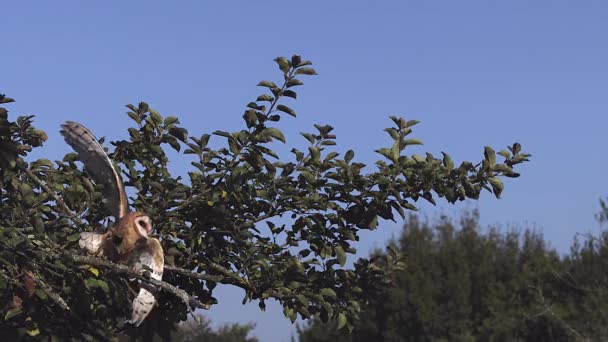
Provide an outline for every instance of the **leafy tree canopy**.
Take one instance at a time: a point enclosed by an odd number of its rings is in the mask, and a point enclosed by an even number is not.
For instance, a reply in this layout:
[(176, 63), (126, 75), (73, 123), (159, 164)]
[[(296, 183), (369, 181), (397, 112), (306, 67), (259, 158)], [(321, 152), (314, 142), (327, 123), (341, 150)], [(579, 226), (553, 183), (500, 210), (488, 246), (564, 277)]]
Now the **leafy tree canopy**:
[[(255, 300), (263, 311), (268, 299), (276, 299), (283, 305), (285, 316), (294, 321), (298, 315), (305, 318), (337, 319), (338, 328), (352, 330), (361, 309), (390, 278), (388, 274), (402, 266), (396, 253), (356, 261), (352, 268), (346, 267), (346, 255), (354, 253), (360, 230), (376, 229), (380, 219), (395, 220), (395, 214), (404, 217), (420, 198), (435, 204), (435, 198), (445, 198), (450, 204), (468, 198), (477, 199), (484, 188), (499, 197), (503, 189), (502, 177), (518, 177), (513, 167), (529, 159), (518, 143), (498, 152), (486, 146), (481, 161), (456, 163), (444, 152), (442, 156), (409, 154), (409, 148), (422, 142), (410, 136), (417, 121), (391, 117), (392, 126), (385, 129), (392, 143), (376, 150), (381, 157), (372, 168), (356, 160), (354, 151), (337, 152), (332, 126), (316, 124), (312, 132), (300, 133), (309, 145), (304, 151), (293, 148), (291, 158), (280, 158), (271, 148), (276, 141), (287, 143), (279, 127), (285, 117), (296, 117), (296, 111), (284, 103), (286, 98), (296, 99), (302, 77), (316, 74), (310, 62), (296, 55), (289, 59), (281, 57), (275, 59), (281, 73), (280, 82), (262, 81), (257, 84), (266, 91), (245, 106), (243, 130), (193, 134), (181, 126), (177, 117), (164, 117), (145, 103), (127, 106), (135, 127), (128, 128), (128, 139), (112, 142), (110, 156), (120, 169), (131, 197), (132, 206), (151, 215), (166, 255), (167, 265), (162, 283), (132, 273), (128, 268), (78, 252), (77, 240), (81, 231), (105, 230), (109, 223), (101, 201), (101, 191), (71, 153), (56, 162), (47, 159), (29, 160), (27, 154), (46, 140), (46, 134), (34, 128), (32, 115), (10, 119), (5, 108), (0, 109), (0, 281), (2, 328), (22, 336), (45, 336), (106, 339), (121, 332), (136, 335), (152, 331), (166, 337), (176, 322), (184, 320), (193, 308), (208, 308), (217, 302), (212, 293), (217, 284), (236, 286), (244, 290), (243, 304)], [(129, 278), (152, 283), (161, 288), (159, 306), (140, 329), (124, 328), (121, 324), (130, 307)], [(181, 153), (192, 164), (186, 180), (171, 174), (167, 168), (169, 148)], [(0, 102), (7, 104), (13, 100), (2, 96)], [(219, 147), (209, 145), (212, 136)]]

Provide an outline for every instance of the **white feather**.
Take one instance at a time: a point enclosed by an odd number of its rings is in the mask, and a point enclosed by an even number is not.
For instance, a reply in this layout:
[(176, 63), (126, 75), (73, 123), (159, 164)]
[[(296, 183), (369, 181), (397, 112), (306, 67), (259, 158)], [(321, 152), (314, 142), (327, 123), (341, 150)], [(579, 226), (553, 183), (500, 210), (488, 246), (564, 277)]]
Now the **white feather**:
[(86, 232), (80, 233), (79, 246), (84, 249), (85, 249), (90, 253), (94, 254), (98, 252), (104, 240), (105, 234)]

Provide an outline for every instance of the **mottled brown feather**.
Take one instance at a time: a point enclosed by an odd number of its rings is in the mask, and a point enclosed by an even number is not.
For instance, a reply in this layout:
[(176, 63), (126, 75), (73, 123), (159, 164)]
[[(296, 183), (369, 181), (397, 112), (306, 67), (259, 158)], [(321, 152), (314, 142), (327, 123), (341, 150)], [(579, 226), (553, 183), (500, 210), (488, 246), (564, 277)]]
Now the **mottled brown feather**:
[(110, 159), (91, 131), (79, 123), (71, 121), (68, 121), (63, 124), (60, 133), (64, 136), (65, 140), (77, 153), (87, 170), (98, 184), (103, 184), (104, 188), (104, 202), (107, 208), (117, 221), (129, 212), (128, 201), (119, 172), (115, 169)]

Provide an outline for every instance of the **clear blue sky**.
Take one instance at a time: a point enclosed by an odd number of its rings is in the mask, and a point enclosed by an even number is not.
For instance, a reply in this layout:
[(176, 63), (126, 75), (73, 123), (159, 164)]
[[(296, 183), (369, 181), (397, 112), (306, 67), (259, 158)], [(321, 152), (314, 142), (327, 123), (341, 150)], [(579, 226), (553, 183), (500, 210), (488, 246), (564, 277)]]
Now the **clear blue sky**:
[[(387, 115), (396, 114), (421, 121), (415, 135), (427, 143), (421, 150), (450, 152), (455, 160), (481, 158), (484, 144), (500, 148), (518, 140), (534, 159), (523, 168), (522, 178), (507, 182), (502, 201), (486, 193), (478, 204), (465, 202), (454, 210), (442, 203), (437, 210), (424, 205), (423, 212), (432, 217), (438, 211), (452, 212), (479, 206), (483, 223), (537, 227), (560, 252), (566, 252), (575, 233), (599, 230), (593, 216), (598, 210), (598, 199), (608, 194), (606, 130), (608, 126), (608, 3), (604, 1), (548, 1), (208, 1), (16, 1), (2, 4), (0, 24), (2, 36), (0, 92), (15, 98), (12, 114), (37, 114), (36, 124), (50, 135), (42, 153), (48, 158), (59, 159), (69, 150), (58, 134), (59, 124), (66, 119), (83, 122), (98, 134), (112, 140), (128, 137), (124, 104), (145, 101), (165, 115), (176, 115), (192, 133), (240, 129), (243, 107), (261, 91), (254, 85), (261, 79), (280, 79), (272, 59), (279, 55), (301, 54), (314, 62), (320, 76), (306, 79), (295, 107), (300, 117), (282, 122), (290, 145), (305, 146), (296, 132), (310, 130), (314, 122), (335, 125), (340, 149), (354, 148), (360, 161), (371, 163), (376, 156), (372, 151), (389, 143), (382, 129), (390, 124)], [(219, 294), (220, 304), (207, 313), (214, 322), (256, 321), (256, 334), (264, 341), (287, 341), (293, 328), (275, 305), (262, 314), (255, 304), (241, 307), (242, 292), (223, 288)], [(398, 232), (402, 223), (383, 223), (379, 231), (365, 235), (358, 247), (362, 257)], [(186, 162), (173, 166), (184, 173)]]

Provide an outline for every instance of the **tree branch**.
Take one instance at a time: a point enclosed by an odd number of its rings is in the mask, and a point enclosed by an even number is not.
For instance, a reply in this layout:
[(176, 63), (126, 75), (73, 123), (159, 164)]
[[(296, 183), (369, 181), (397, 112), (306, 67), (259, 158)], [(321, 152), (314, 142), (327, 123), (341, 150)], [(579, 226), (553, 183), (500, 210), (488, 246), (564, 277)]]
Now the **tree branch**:
[(547, 314), (552, 317), (568, 331), (572, 335), (578, 340), (583, 341), (590, 341), (589, 339), (583, 336), (580, 332), (575, 329), (570, 325), (559, 315), (554, 312), (552, 305), (547, 303), (544, 296), (542, 289), (539, 287), (531, 286), (531, 288), (536, 290), (543, 310), (534, 316), (541, 316)]
[(203, 302), (191, 296), (185, 291), (176, 287), (173, 285), (166, 282), (147, 277), (132, 270), (127, 266), (111, 262), (107, 260), (89, 256), (75, 255), (67, 253), (63, 253), (62, 256), (67, 258), (72, 261), (79, 264), (89, 264), (106, 268), (117, 274), (123, 274), (140, 280), (162, 289), (172, 294), (178, 298), (190, 309), (191, 307), (204, 309), (208, 310), (211, 305)]
[(249, 291), (250, 287), (249, 283), (235, 273), (224, 267), (216, 263), (209, 261), (205, 263), (212, 269), (236, 281), (238, 283), (234, 285), (237, 285)]
[(208, 281), (212, 281), (218, 283), (234, 285), (242, 288), (248, 291), (249, 287), (248, 284), (242, 279), (235, 275), (237, 279), (233, 277), (226, 277), (218, 275), (204, 274), (181, 268), (165, 265), (164, 268), (165, 271), (173, 272), (190, 278)]

